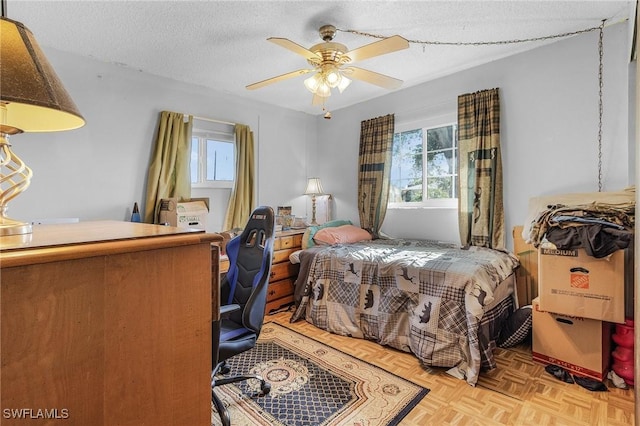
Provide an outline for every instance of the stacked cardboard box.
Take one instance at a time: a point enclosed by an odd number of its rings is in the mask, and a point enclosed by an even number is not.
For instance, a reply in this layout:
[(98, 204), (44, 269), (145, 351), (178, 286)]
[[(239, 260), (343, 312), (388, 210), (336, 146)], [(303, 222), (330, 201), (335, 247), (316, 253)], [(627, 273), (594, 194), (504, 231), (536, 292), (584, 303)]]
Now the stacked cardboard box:
[(611, 348), (611, 323), (604, 321), (546, 312), (540, 308), (539, 298), (533, 300), (533, 330), (532, 353), (533, 359), (544, 364), (555, 364), (578, 375), (592, 378), (598, 380), (602, 380), (606, 377), (609, 367)]
[(534, 301), (533, 318), (533, 359), (542, 363), (558, 365), (576, 374), (603, 381), (610, 367), (611, 339), (612, 322), (624, 322), (625, 310), (624, 302), (625, 284), (625, 250), (619, 250), (604, 258), (597, 258), (587, 255), (584, 249), (562, 250), (541, 247), (538, 251), (539, 298)]
[(604, 258), (597, 258), (587, 255), (584, 249), (564, 250), (542, 248), (538, 250), (539, 305), (544, 311), (611, 322), (624, 323), (625, 317), (625, 273), (624, 250), (619, 250)]
[(541, 247), (536, 249), (521, 238), (522, 228), (517, 226), (514, 230), (514, 250), (521, 263), (518, 273), (518, 299), (526, 301), (533, 299), (533, 334), (532, 351), (533, 359), (544, 364), (555, 364), (579, 375), (601, 380), (605, 378), (610, 366), (612, 322), (624, 323), (625, 315), (625, 250), (619, 250), (604, 258), (599, 259), (587, 255), (583, 249), (571, 250), (560, 250)]

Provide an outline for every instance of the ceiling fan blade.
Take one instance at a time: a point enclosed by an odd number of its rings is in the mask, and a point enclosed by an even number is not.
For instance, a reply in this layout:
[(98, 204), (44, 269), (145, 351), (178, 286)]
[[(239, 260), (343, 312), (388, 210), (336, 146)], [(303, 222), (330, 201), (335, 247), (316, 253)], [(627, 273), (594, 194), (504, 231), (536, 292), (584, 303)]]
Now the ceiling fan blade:
[(302, 69), (295, 71), (284, 74), (245, 86), (249, 90), (253, 90), (281, 81), (302, 75), (306, 74), (313, 71), (315, 71), (311, 69)]
[(360, 80), (388, 89), (397, 89), (402, 85), (403, 81), (386, 75), (363, 69), (355, 67), (350, 67), (343, 69), (344, 74), (351, 78)]
[(294, 42), (284, 38), (280, 38), (272, 37), (267, 39), (267, 40), (272, 42), (291, 51), (304, 57), (308, 60), (312, 59), (317, 60), (323, 59), (317, 54)]
[(346, 53), (345, 55), (349, 57), (352, 62), (361, 61), (373, 57), (405, 49), (409, 47), (409, 42), (404, 38), (398, 35), (395, 35), (360, 47)]

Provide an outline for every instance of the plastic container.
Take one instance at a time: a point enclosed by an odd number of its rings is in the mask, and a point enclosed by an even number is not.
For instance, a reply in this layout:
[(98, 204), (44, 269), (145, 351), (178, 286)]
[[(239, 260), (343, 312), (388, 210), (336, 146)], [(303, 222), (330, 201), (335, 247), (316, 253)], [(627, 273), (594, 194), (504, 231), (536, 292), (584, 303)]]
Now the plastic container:
[(131, 217), (131, 222), (141, 222), (141, 219), (137, 202), (134, 203), (133, 211)]
[(624, 324), (615, 324), (615, 333), (611, 336), (616, 346), (612, 353), (613, 363), (612, 367), (613, 371), (625, 381), (629, 385), (634, 385), (634, 321), (630, 318), (626, 318)]

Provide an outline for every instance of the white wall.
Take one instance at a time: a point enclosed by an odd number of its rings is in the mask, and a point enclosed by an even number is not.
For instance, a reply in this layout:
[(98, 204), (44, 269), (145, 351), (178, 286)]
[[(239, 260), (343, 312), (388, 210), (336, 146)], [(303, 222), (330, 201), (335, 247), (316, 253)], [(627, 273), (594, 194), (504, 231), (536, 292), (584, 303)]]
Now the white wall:
[[(597, 190), (597, 32), (591, 32), (404, 90), (332, 113), (332, 120), (259, 104), (222, 93), (53, 50), (45, 52), (88, 122), (83, 128), (69, 132), (15, 135), (11, 139), (15, 151), (35, 171), (31, 187), (9, 204), (9, 216), (26, 221), (41, 218), (78, 217), (82, 220), (110, 219), (128, 220), (134, 201), (143, 206), (147, 168), (159, 112), (165, 109), (250, 125), (255, 134), (258, 153), (258, 204), (291, 205), (295, 215), (311, 217), (309, 197), (302, 195), (308, 176), (321, 176), (325, 191), (333, 194), (335, 202), (334, 218), (357, 220), (357, 173), (360, 121), (394, 112), (397, 124), (427, 115), (455, 112), (458, 95), (499, 86), (502, 105), (502, 136), (507, 246), (511, 246), (510, 229), (524, 220), (529, 197), (546, 194)], [(620, 24), (605, 29), (603, 161), (604, 190), (619, 190), (633, 181), (629, 158), (628, 104), (629, 100), (628, 25)], [(459, 241), (455, 209), (443, 210), (389, 210), (382, 230), (392, 236)], [(210, 194), (194, 191), (192, 195), (212, 197), (208, 231), (220, 231), (229, 190)]]
[[(545, 194), (597, 191), (598, 69), (597, 32), (591, 32), (406, 89), (351, 107), (335, 111), (331, 120), (318, 119), (320, 149), (318, 153), (319, 175), (327, 192), (334, 194), (337, 205), (337, 217), (359, 222), (357, 208), (357, 170), (360, 121), (391, 113), (395, 114), (396, 124), (429, 115), (455, 112), (457, 95), (497, 87), (501, 90), (501, 140), (504, 176), (504, 194), (507, 247), (512, 247), (511, 229), (525, 220), (529, 198)], [(635, 180), (629, 177), (628, 90), (628, 26), (623, 23), (604, 29), (604, 44), (603, 190), (620, 190)], [(387, 234), (398, 237), (430, 238), (459, 242), (456, 209), (388, 210), (382, 230)]]
[[(295, 214), (306, 215), (305, 199), (301, 196), (307, 176), (306, 166), (311, 147), (315, 147), (316, 123), (312, 116), (280, 108), (259, 104), (200, 87), (149, 75), (134, 70), (92, 60), (54, 50), (46, 50), (47, 56), (86, 120), (86, 125), (78, 130), (54, 133), (14, 135), (11, 139), (14, 151), (35, 171), (30, 188), (9, 204), (9, 217), (24, 220), (76, 217), (82, 220), (115, 219), (128, 220), (135, 201), (144, 209), (147, 169), (155, 137), (158, 115), (163, 110), (182, 112), (198, 116), (246, 124), (253, 130), (258, 154), (258, 203), (276, 206), (284, 202), (295, 203)], [(208, 196), (212, 199), (207, 229), (220, 232), (230, 190), (193, 190), (192, 197)]]

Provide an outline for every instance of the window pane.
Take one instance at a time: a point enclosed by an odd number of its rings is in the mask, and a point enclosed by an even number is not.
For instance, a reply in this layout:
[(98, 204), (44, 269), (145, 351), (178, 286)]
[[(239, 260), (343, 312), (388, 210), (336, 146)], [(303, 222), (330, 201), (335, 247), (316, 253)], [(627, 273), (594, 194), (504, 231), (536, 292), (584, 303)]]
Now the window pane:
[(391, 202), (397, 202), (420, 201), (422, 198), (422, 154), (423, 150), (422, 133), (422, 129), (418, 129), (405, 132), (397, 133), (394, 136), (392, 152), (392, 157), (390, 199)]
[(428, 178), (427, 185), (428, 199), (440, 198), (453, 198), (453, 176), (447, 177), (438, 177)]
[(234, 145), (231, 143), (207, 139), (206, 144), (207, 161), (206, 174), (206, 180), (217, 180), (232, 181), (234, 177)]
[(427, 131), (427, 150), (432, 151), (444, 149), (453, 147), (453, 126), (447, 126), (429, 129)]
[(191, 144), (190, 168), (191, 182), (192, 184), (198, 182), (199, 156), (199, 141), (197, 137), (192, 137)]
[(417, 129), (394, 134), (389, 203), (404, 203), (411, 202), (429, 206), (431, 199), (456, 199), (457, 163), (457, 155), (456, 124), (437, 127)]
[(427, 152), (427, 176), (442, 176), (455, 174), (454, 165), (455, 167), (453, 156), (453, 150), (444, 150), (446, 151)]
[(422, 188), (422, 184), (419, 184), (405, 188), (401, 190), (401, 200), (399, 201), (406, 202), (418, 202), (422, 201), (422, 195), (423, 191)]

